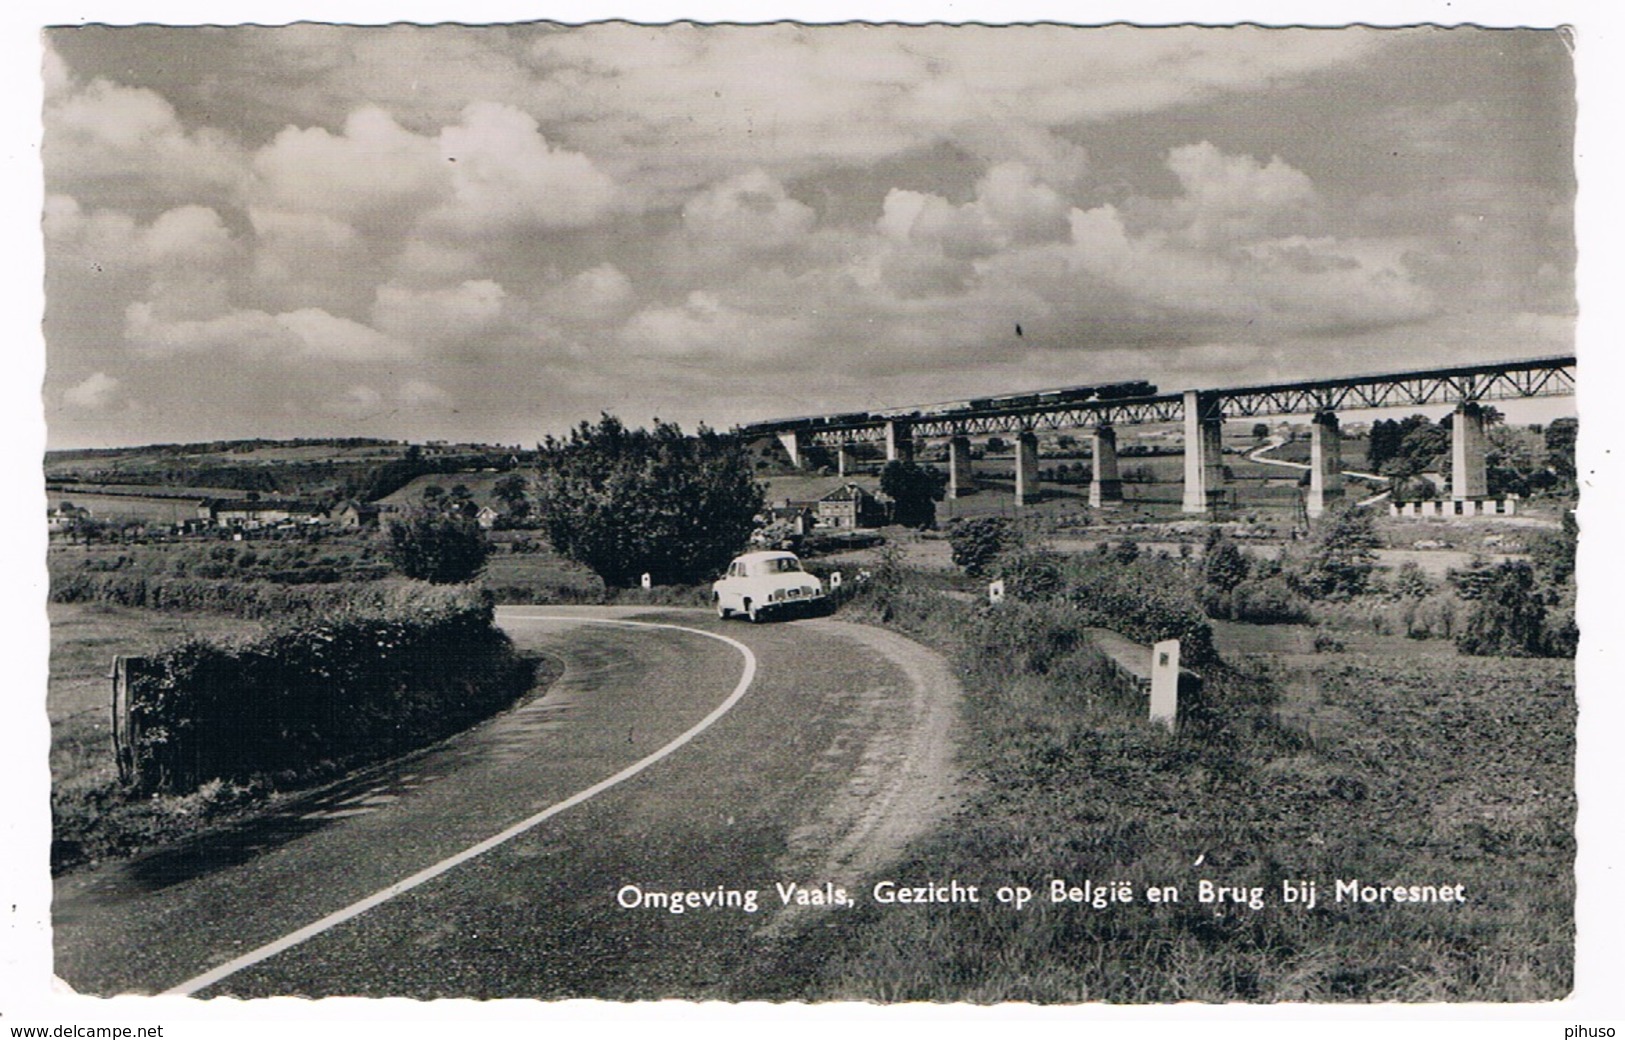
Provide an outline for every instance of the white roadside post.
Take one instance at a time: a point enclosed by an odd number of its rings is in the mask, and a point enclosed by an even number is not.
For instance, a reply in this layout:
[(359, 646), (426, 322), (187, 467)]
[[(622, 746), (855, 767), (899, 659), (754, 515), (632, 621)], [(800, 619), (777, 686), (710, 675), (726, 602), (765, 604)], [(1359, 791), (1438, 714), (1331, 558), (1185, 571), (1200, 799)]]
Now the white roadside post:
[(641, 586), (643, 589), (648, 590), (652, 588), (652, 578), (650, 573), (645, 572), (641, 576)]
[(832, 589), (840, 588), (842, 584), (842, 575), (840, 571), (832, 572), (829, 578), (829, 587)]
[(988, 596), (990, 605), (996, 605), (1002, 603), (1005, 598), (1005, 583), (1003, 579), (998, 579), (988, 585)]
[(1149, 713), (1150, 721), (1163, 723), (1169, 730), (1175, 730), (1177, 721), (1180, 648), (1179, 640), (1164, 640), (1153, 645), (1152, 652), (1152, 674)]

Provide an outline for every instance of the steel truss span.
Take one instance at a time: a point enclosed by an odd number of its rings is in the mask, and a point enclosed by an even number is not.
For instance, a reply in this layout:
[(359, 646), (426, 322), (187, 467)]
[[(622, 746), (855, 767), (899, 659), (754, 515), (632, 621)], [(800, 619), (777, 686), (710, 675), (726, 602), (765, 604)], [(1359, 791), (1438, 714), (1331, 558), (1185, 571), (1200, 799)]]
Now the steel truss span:
[[(1193, 391), (1203, 419), (1241, 418), (1571, 395), (1575, 392), (1576, 357), (1558, 356), (1438, 369)], [(1027, 403), (960, 408), (949, 412), (897, 409), (882, 413), (853, 413), (742, 424), (734, 430), (741, 436), (794, 433), (805, 443), (830, 446), (883, 440), (889, 423), (915, 436), (931, 438), (1183, 422), (1186, 394), (1162, 394), (1105, 400)]]
[(1574, 394), (1575, 390), (1575, 357), (1568, 356), (1411, 373), (1216, 390), (1225, 417), (1239, 417), (1459, 403)]

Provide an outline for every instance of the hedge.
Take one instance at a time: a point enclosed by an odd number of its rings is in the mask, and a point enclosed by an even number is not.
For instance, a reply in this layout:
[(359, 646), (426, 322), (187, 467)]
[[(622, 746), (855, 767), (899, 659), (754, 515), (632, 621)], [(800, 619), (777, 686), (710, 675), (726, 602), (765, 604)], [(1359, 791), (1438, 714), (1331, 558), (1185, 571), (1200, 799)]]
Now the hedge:
[(238, 646), (191, 639), (152, 657), (130, 684), (130, 762), (136, 787), (147, 792), (184, 793), (211, 779), (244, 780), (257, 775), (295, 776), (398, 754), (442, 738), (507, 705), (529, 688), (534, 669), (493, 624), (492, 600), (469, 588), (438, 588), (417, 583), (393, 583), (380, 592), (378, 601), (284, 623), (259, 640)]

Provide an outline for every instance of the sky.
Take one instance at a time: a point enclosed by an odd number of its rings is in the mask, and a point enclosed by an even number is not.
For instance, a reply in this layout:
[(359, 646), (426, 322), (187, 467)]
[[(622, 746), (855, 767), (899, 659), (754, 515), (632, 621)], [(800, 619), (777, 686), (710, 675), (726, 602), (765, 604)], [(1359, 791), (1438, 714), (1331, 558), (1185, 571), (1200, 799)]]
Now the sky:
[(529, 444), (606, 411), (635, 424), (660, 419), (719, 427), (761, 418), (896, 406), (1053, 386), (1143, 378), (1169, 390), (1527, 357), (1575, 350), (1575, 83), (1567, 38), (1542, 30), (649, 25), (360, 27), (307, 24), (271, 28), (61, 27), (43, 35), (46, 412), (49, 447), (290, 436), (368, 436)]

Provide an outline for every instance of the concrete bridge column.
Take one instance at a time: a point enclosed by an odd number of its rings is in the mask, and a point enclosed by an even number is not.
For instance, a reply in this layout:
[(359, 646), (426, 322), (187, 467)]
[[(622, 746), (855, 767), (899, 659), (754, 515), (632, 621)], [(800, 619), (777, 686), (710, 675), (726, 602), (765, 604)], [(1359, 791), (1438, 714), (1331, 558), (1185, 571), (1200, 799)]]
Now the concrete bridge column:
[(908, 423), (890, 420), (885, 425), (886, 457), (888, 461), (913, 461), (912, 427)]
[(1038, 469), (1037, 436), (1029, 430), (1018, 435), (1016, 445), (1015, 498), (1018, 505), (1034, 503), (1040, 499), (1040, 482)]
[(1341, 463), (1341, 447), (1340, 424), (1334, 412), (1328, 410), (1317, 413), (1311, 421), (1311, 454), (1310, 485), (1306, 508), (1309, 518), (1321, 517), (1331, 505), (1343, 498), (1344, 490)]
[(1221, 435), (1223, 421), (1214, 398), (1196, 391), (1186, 391), (1184, 395), (1184, 476), (1182, 510), (1186, 513), (1205, 513), (1223, 502), (1222, 448)]
[(963, 435), (952, 437), (949, 443), (949, 481), (947, 493), (950, 498), (964, 497), (974, 491), (974, 475), (969, 439)]
[(1119, 470), (1116, 429), (1109, 425), (1101, 425), (1094, 428), (1092, 439), (1092, 477), (1089, 494), (1089, 506), (1098, 508), (1123, 502), (1123, 496)]
[(780, 432), (777, 436), (789, 455), (792, 467), (799, 469), (803, 467), (803, 460), (800, 449), (798, 432), (794, 430)]
[(836, 453), (838, 475), (843, 476), (847, 475), (852, 462), (849, 444), (843, 442), (838, 445)]
[(1488, 494), (1486, 461), (1487, 441), (1482, 408), (1475, 402), (1463, 402), (1457, 406), (1452, 418), (1452, 445), (1451, 498), (1456, 501), (1481, 498)]

